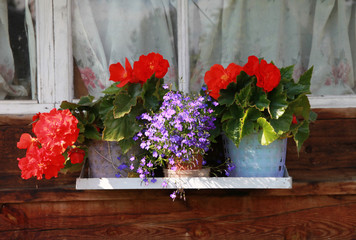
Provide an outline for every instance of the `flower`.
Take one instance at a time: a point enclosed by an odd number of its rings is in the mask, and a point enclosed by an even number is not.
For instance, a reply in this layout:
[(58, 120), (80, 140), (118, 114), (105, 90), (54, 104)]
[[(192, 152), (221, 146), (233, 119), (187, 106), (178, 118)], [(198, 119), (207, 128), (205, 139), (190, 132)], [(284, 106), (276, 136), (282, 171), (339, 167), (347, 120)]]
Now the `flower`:
[[(44, 173), (46, 177), (57, 177), (58, 171), (64, 167), (66, 171), (74, 164), (82, 163), (89, 143), (93, 140), (117, 141), (124, 155), (135, 143), (132, 137), (142, 130), (141, 120), (135, 118), (145, 112), (154, 112), (158, 110), (163, 100), (163, 96), (168, 90), (163, 88), (163, 78), (168, 71), (169, 63), (163, 56), (157, 53), (151, 53), (141, 56), (132, 66), (127, 58), (125, 58), (125, 69), (121, 63), (110, 64), (110, 80), (115, 82), (103, 91), (105, 95), (96, 100), (90, 95), (81, 97), (78, 103), (73, 103), (66, 101), (62, 101), (60, 110), (54, 109), (47, 113), (38, 113), (33, 116), (32, 130), (36, 137), (32, 137), (29, 133), (24, 133), (17, 144), (19, 149), (27, 149), (26, 157), (19, 159), (19, 166), (22, 170), (22, 175), (25, 179), (35, 175), (39, 180)], [(92, 86), (92, 80), (96, 77), (90, 69), (81, 69), (82, 76), (86, 76), (87, 83)], [(127, 163), (126, 168), (135, 169), (134, 164)], [(147, 162), (149, 166), (153, 163)], [(144, 170), (143, 175), (147, 174)]]
[(178, 91), (170, 91), (164, 95), (162, 104), (158, 112), (154, 113), (144, 113), (138, 118), (144, 121), (143, 128), (134, 138), (140, 142), (140, 147), (146, 151), (145, 157), (136, 159), (140, 165), (138, 172), (143, 181), (154, 176), (154, 171), (160, 166), (168, 167), (172, 170), (179, 170), (185, 168), (197, 168), (197, 165), (202, 162), (202, 158), (197, 156), (203, 155), (209, 150), (210, 142), (210, 131), (215, 129), (215, 118), (212, 114), (212, 110), (207, 103), (211, 98), (205, 95), (203, 96), (199, 94), (193, 95), (188, 95)]
[(160, 55), (161, 54), (155, 53), (150, 53), (146, 56), (144, 55), (140, 56), (139, 60), (134, 63), (134, 73), (135, 81), (138, 82), (143, 83), (148, 79), (149, 79), (154, 73), (156, 78), (163, 78), (166, 74), (168, 70), (169, 66), (169, 62)]
[(230, 63), (226, 69), (224, 69), (221, 65), (217, 64), (213, 65), (210, 69), (210, 70), (206, 72), (204, 79), (207, 85), (210, 96), (217, 100), (220, 95), (219, 92), (221, 89), (225, 89), (228, 85), (228, 84), (232, 82), (236, 82), (236, 78), (240, 73), (242, 71), (242, 67), (234, 63)]
[[(213, 65), (210, 70), (206, 72), (204, 80), (207, 86), (209, 95), (218, 100), (219, 105), (213, 105), (212, 108), (218, 113), (217, 117), (220, 123), (217, 127), (222, 129), (223, 133), (234, 142), (237, 147), (243, 137), (255, 132), (259, 133), (259, 140), (262, 145), (267, 145), (279, 138), (293, 137), (299, 151), (303, 143), (309, 137), (309, 123), (316, 119), (316, 114), (311, 111), (309, 101), (306, 94), (310, 93), (310, 80), (312, 75), (313, 67), (308, 70), (296, 81), (292, 78), (293, 74), (293, 65), (279, 69), (272, 63), (268, 63), (263, 59), (259, 60), (256, 56), (250, 56), (247, 63), (242, 67), (234, 67), (236, 75), (232, 74), (228, 75), (227, 71), (229, 67), (223, 71), (223, 67), (219, 65)], [(292, 116), (298, 116), (299, 122)], [(228, 77), (235, 76), (234, 80)]]
[(133, 71), (130, 63), (126, 57), (125, 60), (125, 70), (123, 67), (119, 62), (115, 64), (111, 64), (109, 68), (110, 73), (110, 77), (109, 80), (111, 80), (115, 82), (119, 82), (120, 83), (116, 86), (118, 87), (122, 87), (128, 83), (131, 82), (133, 82)]
[[(65, 159), (63, 155), (67, 150), (71, 146), (76, 142), (79, 134), (79, 130), (77, 126), (78, 120), (73, 116), (69, 110), (61, 110), (53, 109), (48, 113), (36, 114), (33, 119), (35, 119), (33, 131), (38, 138), (33, 138), (30, 134), (26, 133), (22, 134), (20, 140), (17, 144), (18, 149), (27, 149), (25, 158), (18, 158), (19, 163), (19, 167), (22, 171), (22, 178), (27, 179), (33, 176), (37, 176), (37, 179), (42, 179), (42, 175), (44, 174), (46, 179), (57, 177), (59, 171), (64, 167)], [(71, 159), (73, 164), (83, 160), (78, 154), (84, 154), (80, 152), (74, 153), (72, 148), (68, 153), (69, 158)]]
[(84, 159), (85, 155), (85, 150), (84, 150), (80, 148), (74, 148), (68, 151), (68, 156), (71, 161), (72, 164), (82, 163)]

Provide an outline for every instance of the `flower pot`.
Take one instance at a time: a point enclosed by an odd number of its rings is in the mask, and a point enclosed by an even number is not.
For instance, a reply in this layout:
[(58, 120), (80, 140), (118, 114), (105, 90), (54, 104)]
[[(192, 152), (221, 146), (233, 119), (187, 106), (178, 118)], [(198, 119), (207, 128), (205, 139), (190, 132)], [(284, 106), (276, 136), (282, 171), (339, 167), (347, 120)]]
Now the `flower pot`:
[(279, 139), (266, 146), (261, 145), (258, 140), (258, 134), (256, 133), (245, 137), (241, 140), (238, 149), (232, 141), (225, 136), (223, 136), (226, 156), (230, 158), (235, 167), (229, 175), (233, 177), (283, 177), (286, 155), (287, 143), (287, 139)]
[(190, 177), (209, 177), (210, 173), (210, 168), (204, 168), (200, 169), (187, 169), (185, 170), (179, 169), (175, 171), (174, 171), (170, 169), (164, 169), (164, 176), (170, 178)]
[(195, 155), (196, 163), (197, 164), (187, 164), (177, 161), (176, 165), (177, 169), (175, 171), (170, 169), (164, 169), (164, 173), (165, 177), (173, 178), (186, 177), (209, 177), (210, 173), (210, 168), (204, 168), (202, 167), (203, 163), (203, 156), (201, 155), (197, 155), (196, 157)]
[(130, 149), (128, 153), (123, 154), (120, 147), (117, 142), (105, 141), (92, 141), (88, 149), (89, 176), (89, 177), (94, 178), (116, 178), (118, 173), (122, 177), (128, 177), (128, 171), (118, 169), (119, 166), (124, 163), (129, 167), (130, 161), (129, 159), (133, 153), (134, 155), (141, 150), (134, 147)]

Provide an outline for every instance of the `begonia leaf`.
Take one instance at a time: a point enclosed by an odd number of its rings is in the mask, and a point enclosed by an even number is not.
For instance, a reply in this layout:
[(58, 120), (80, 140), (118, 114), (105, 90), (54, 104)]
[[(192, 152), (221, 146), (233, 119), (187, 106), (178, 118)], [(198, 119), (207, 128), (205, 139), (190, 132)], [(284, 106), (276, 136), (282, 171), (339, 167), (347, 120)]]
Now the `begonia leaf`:
[(257, 109), (255, 108), (249, 108), (245, 113), (242, 119), (241, 120), (241, 127), (242, 129), (241, 134), (241, 138), (242, 138), (254, 132), (256, 127), (255, 123), (258, 118), (261, 117), (262, 113)]
[(269, 107), (269, 111), (273, 119), (277, 119), (284, 114), (284, 113), (288, 106), (287, 97), (285, 93), (283, 93), (283, 87), (282, 85), (278, 85), (275, 89), (268, 94), (268, 99), (271, 101)]
[(295, 142), (297, 147), (298, 152), (299, 152), (304, 142), (309, 136), (309, 125), (307, 121), (303, 121), (303, 122), (298, 128), (293, 131), (294, 139)]
[(263, 145), (267, 145), (278, 139), (279, 136), (278, 135), (275, 131), (273, 127), (271, 125), (265, 118), (261, 117), (257, 119), (257, 122), (263, 130), (259, 131), (259, 140), (262, 146)]
[(252, 98), (252, 104), (261, 111), (264, 111), (264, 109), (269, 107), (270, 102), (271, 101), (267, 99), (267, 95), (263, 90), (262, 88), (255, 88), (253, 89)]

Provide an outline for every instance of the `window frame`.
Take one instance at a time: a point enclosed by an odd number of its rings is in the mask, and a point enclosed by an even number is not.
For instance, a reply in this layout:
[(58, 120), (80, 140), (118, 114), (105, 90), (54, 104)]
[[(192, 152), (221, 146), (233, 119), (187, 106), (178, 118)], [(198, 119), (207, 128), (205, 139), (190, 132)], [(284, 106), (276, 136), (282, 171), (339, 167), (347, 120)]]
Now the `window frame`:
[[(74, 92), (73, 71), (72, 41), (71, 28), (71, 0), (47, 0), (45, 1), (35, 0), (36, 14), (36, 24), (37, 84), (38, 100), (0, 100), (0, 114), (33, 114), (37, 112), (45, 112), (55, 107), (59, 107), (60, 103), (64, 100), (73, 101)], [(177, 1), (178, 57), (178, 73), (180, 81), (179, 89), (185, 92), (189, 92), (189, 77), (189, 61), (188, 14), (188, 0)], [(356, 108), (356, 95), (328, 95), (324, 96), (308, 96), (311, 104), (311, 108)]]

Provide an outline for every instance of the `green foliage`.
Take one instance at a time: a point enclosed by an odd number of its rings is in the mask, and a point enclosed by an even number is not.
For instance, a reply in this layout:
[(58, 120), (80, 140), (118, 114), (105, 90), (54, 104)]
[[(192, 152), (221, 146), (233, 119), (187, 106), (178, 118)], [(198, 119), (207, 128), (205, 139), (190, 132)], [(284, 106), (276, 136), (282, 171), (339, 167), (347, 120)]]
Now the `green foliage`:
[[(310, 122), (315, 121), (317, 117), (315, 113), (311, 111), (309, 101), (306, 95), (310, 93), (310, 82), (312, 75), (313, 67), (308, 70), (295, 82), (292, 77), (293, 73), (293, 65), (280, 69), (281, 76), (281, 80), (278, 86), (270, 92), (266, 92), (261, 88), (256, 86), (256, 77), (248, 76), (245, 72), (241, 72), (236, 81), (229, 84), (226, 89), (220, 91), (220, 96), (218, 100), (220, 105), (216, 107), (218, 113), (218, 117), (221, 121), (222, 131), (238, 146), (242, 138), (254, 132), (258, 132), (259, 136), (259, 140), (262, 145), (267, 145), (279, 138), (291, 137), (295, 140), (298, 151), (300, 151), (302, 145), (309, 136), (309, 126)], [(297, 123), (293, 123), (293, 115), (297, 118)]]

